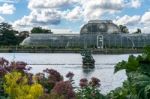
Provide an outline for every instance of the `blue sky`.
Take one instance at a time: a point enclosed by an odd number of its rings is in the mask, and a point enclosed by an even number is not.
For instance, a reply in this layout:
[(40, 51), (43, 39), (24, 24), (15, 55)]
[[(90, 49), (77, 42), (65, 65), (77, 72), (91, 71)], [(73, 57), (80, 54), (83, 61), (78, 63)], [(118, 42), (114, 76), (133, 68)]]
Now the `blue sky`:
[(42, 26), (43, 28), (47, 28), (51, 29), (56, 32), (69, 32), (67, 31), (79, 32), (82, 25), (86, 23), (90, 20), (100, 19), (101, 20), (106, 19), (111, 20), (115, 23), (119, 25), (121, 24), (124, 25), (128, 26), (131, 32), (135, 31), (137, 28), (141, 28), (144, 33), (150, 33), (150, 0), (0, 0), (0, 22), (7, 22), (13, 25), (14, 28), (21, 31), (22, 30), (30, 30), (32, 27), (37, 26)]

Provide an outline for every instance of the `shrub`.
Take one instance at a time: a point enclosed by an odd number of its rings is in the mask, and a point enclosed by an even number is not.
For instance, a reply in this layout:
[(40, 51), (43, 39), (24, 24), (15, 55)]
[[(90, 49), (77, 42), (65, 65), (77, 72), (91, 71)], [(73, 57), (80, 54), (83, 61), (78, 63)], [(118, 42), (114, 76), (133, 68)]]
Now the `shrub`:
[(38, 99), (40, 95), (41, 96), (43, 93), (43, 89), (41, 85), (39, 84), (33, 83), (35, 84), (30, 85), (29, 86), (27, 77), (22, 75), (21, 73), (17, 72), (13, 72), (5, 75), (5, 80), (4, 89), (7, 94), (8, 94), (11, 99)]
[(77, 99), (105, 99), (105, 96), (101, 94), (99, 89), (98, 88), (100, 85), (100, 80), (94, 77), (93, 78), (92, 76), (91, 81), (87, 82), (89, 81), (85, 78), (81, 79), (80, 82), (80, 87), (77, 91), (76, 96), (77, 94)]
[(127, 80), (125, 82), (124, 80), (123, 86), (112, 91), (108, 94), (108, 97), (114, 99), (149, 99), (150, 95), (150, 47), (147, 47), (142, 55), (136, 56), (138, 57), (132, 56), (134, 55), (129, 56), (128, 61), (123, 61), (118, 63), (115, 67), (115, 72), (117, 72), (123, 69), (126, 71), (127, 76)]
[(58, 81), (52, 90), (52, 94), (53, 92), (59, 94), (57, 95), (61, 95), (65, 96), (65, 99), (74, 99), (75, 97), (75, 93), (73, 89), (72, 85), (70, 81), (60, 81), (59, 83)]

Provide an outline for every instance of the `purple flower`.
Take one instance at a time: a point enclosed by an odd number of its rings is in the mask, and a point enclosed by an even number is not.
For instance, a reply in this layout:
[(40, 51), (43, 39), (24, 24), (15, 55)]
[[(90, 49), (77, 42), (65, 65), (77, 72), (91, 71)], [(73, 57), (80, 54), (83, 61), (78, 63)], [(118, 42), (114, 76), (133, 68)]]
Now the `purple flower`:
[(0, 66), (4, 66), (4, 67), (8, 65), (9, 64), (8, 60), (7, 60), (2, 57), (1, 59), (0, 57)]
[(55, 83), (63, 80), (63, 76), (60, 75), (60, 73), (53, 69), (48, 69), (44, 70), (44, 72), (48, 73), (48, 78), (50, 83)]
[(87, 82), (89, 81), (85, 78), (83, 78), (79, 80), (81, 81), (79, 82)]
[(58, 81), (52, 90), (52, 92), (56, 93), (60, 95), (64, 95), (65, 97), (65, 99), (71, 99), (75, 98), (75, 93), (73, 89), (72, 84), (71, 85), (70, 81), (60, 81), (59, 83)]
[(81, 79), (79, 84), (81, 88), (88, 86), (88, 80), (86, 78), (82, 78), (84, 79)]
[(11, 62), (11, 65), (9, 65), (15, 69), (20, 70), (26, 70), (27, 63), (20, 61), (16, 61), (18, 62)]
[(74, 75), (72, 72), (69, 72), (66, 76), (67, 78), (72, 79)]
[(90, 82), (88, 83), (93, 87), (99, 87), (100, 85), (100, 80), (98, 78), (92, 77)]

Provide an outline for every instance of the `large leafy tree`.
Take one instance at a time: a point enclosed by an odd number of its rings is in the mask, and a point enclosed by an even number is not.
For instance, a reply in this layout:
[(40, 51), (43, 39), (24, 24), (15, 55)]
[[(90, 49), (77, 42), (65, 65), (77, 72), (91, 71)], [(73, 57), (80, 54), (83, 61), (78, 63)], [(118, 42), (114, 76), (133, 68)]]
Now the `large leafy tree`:
[(128, 26), (120, 25), (119, 25), (120, 31), (123, 33), (129, 33), (129, 31), (127, 27)]
[(33, 27), (31, 31), (31, 33), (52, 33), (51, 30), (47, 29), (43, 29), (42, 27)]
[(112, 98), (113, 99), (150, 99), (150, 47), (146, 47), (145, 50), (145, 52), (143, 54), (136, 57), (132, 55), (128, 58), (128, 61), (123, 61), (118, 63), (115, 67), (115, 72), (117, 72), (124, 69), (126, 71), (127, 79), (123, 84), (123, 87), (118, 88), (113, 91), (110, 92), (108, 96)]
[(137, 30), (133, 33), (137, 34), (141, 34), (142, 33), (141, 29), (137, 28)]
[(19, 32), (14, 30), (13, 31), (12, 25), (11, 25), (7, 23), (0, 23), (0, 34), (1, 32), (0, 41), (0, 45), (15, 45), (19, 44), (19, 43), (16, 36), (14, 35)]
[(26, 38), (29, 36), (29, 32), (27, 31), (23, 31), (19, 32), (17, 36), (18, 40), (19, 44), (20, 43)]

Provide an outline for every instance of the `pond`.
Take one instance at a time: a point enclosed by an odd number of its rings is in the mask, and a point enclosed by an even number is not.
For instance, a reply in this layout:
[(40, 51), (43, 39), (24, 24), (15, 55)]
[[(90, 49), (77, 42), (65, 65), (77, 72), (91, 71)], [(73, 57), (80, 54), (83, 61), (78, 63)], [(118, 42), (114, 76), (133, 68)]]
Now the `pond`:
[(124, 70), (120, 71), (115, 74), (114, 73), (114, 68), (115, 64), (123, 60), (127, 60), (129, 55), (130, 54), (114, 55), (106, 55), (94, 54), (93, 56), (96, 62), (95, 65), (96, 63), (95, 69), (91, 70), (83, 70), (82, 67), (82, 57), (80, 54), (68, 53), (0, 53), (0, 57), (3, 57), (10, 61), (14, 61), (12, 60), (19, 61), (23, 61), (28, 63), (31, 68), (32, 66), (31, 72), (35, 74), (42, 71), (47, 68), (52, 69), (54, 69), (61, 73), (64, 77), (69, 71), (74, 73), (75, 74), (74, 78), (75, 84), (74, 86), (78, 86), (79, 82), (81, 78), (85, 78), (89, 79), (92, 77), (96, 77), (100, 79), (101, 81), (101, 85), (100, 89), (103, 94), (107, 93), (111, 90), (115, 89), (117, 87), (121, 86), (123, 81), (126, 79), (126, 75)]

